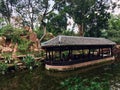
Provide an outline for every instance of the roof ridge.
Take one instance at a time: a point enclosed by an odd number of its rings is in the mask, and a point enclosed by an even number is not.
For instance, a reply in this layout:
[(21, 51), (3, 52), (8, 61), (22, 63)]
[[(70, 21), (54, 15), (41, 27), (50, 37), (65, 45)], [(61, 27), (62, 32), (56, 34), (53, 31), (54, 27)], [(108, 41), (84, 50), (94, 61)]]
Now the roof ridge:
[(107, 38), (97, 37), (88, 37), (76, 36), (70, 36), (62, 35), (58, 35), (64, 37), (70, 37), (77, 38), (81, 38), (94, 39), (105, 39)]

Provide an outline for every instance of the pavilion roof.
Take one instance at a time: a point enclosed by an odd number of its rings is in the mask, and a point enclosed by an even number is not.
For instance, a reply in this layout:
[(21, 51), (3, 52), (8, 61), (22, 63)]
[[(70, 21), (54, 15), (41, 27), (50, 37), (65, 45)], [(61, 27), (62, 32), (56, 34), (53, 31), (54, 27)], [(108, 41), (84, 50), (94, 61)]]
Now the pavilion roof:
[(69, 46), (74, 45), (72, 46), (79, 45), (115, 45), (116, 43), (104, 38), (98, 38), (90, 37), (86, 37), (72, 36), (68, 36), (60, 35), (56, 37), (54, 37), (54, 38), (42, 43), (41, 46), (43, 47), (47, 47), (51, 46), (49, 47), (54, 46)]

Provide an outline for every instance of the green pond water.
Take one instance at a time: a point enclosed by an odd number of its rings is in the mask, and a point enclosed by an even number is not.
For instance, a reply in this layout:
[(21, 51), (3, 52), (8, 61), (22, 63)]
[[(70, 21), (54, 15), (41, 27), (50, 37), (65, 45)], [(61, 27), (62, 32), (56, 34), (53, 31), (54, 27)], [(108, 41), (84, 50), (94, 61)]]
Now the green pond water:
[[(48, 71), (44, 69), (44, 67), (35, 68), (33, 71), (24, 70), (19, 72), (9, 73), (5, 75), (1, 75), (0, 78), (0, 90), (68, 90), (68, 88), (61, 88), (61, 82), (65, 81), (67, 79), (77, 77), (83, 79), (91, 79), (95, 77), (99, 77), (99, 79), (103, 80), (107, 80), (109, 82), (109, 86), (108, 90), (120, 90), (120, 63), (116, 63), (118, 64), (106, 65), (100, 67), (89, 70), (85, 69), (85, 70), (78, 69), (73, 71), (61, 72)], [(90, 67), (88, 68), (90, 69)]]

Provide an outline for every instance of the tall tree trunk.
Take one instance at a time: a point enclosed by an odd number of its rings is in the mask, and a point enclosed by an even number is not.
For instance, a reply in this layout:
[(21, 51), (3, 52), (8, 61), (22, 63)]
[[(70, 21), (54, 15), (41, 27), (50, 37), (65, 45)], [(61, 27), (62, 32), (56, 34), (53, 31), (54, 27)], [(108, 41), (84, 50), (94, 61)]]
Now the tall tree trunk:
[(40, 42), (43, 40), (46, 35), (47, 31), (46, 30), (46, 26), (43, 26), (43, 31), (44, 29), (42, 37), (40, 38)]
[(82, 22), (81, 26), (79, 23), (78, 26), (79, 34), (80, 36), (84, 36), (84, 27)]
[(40, 51), (41, 46), (41, 42), (44, 38), (45, 37), (47, 32), (46, 27), (47, 26), (43, 26), (43, 31), (44, 29), (43, 34), (39, 41), (39, 46), (38, 47)]

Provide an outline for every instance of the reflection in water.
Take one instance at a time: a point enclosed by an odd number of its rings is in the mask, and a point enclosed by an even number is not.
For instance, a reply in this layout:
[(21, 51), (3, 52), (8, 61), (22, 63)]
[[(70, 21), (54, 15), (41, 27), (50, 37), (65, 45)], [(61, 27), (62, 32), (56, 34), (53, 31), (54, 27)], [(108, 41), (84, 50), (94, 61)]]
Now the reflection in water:
[(38, 68), (32, 71), (33, 72), (27, 71), (25, 71), (13, 73), (8, 74), (4, 76), (0, 76), (0, 90), (60, 90), (60, 82), (61, 82), (68, 78), (76, 76), (81, 77), (84, 79), (87, 78), (100, 77), (101, 79), (105, 79), (109, 80), (110, 84), (110, 86), (111, 90), (118, 90), (118, 87), (120, 90), (120, 63), (118, 64), (114, 64), (113, 66), (109, 65), (101, 66), (103, 67), (98, 67), (95, 69), (90, 70), (88, 69), (87, 71), (83, 70), (82, 72), (82, 74), (80, 69), (78, 70), (66, 72), (52, 72), (48, 71), (43, 68)]

